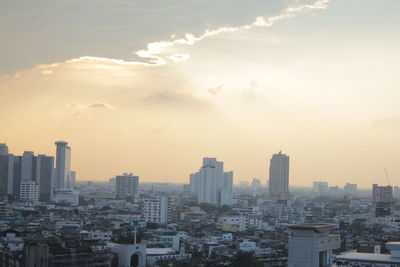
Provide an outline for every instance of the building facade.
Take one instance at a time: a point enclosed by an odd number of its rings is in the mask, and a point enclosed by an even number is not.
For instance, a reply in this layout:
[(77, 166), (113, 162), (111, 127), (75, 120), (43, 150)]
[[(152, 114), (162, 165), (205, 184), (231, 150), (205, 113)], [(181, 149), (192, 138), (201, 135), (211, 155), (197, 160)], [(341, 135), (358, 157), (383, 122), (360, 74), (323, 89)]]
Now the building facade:
[(123, 175), (117, 176), (116, 175), (115, 183), (115, 187), (117, 199), (118, 198), (132, 197), (137, 198), (139, 195), (139, 176), (135, 176), (131, 173), (124, 173)]
[(269, 191), (270, 195), (273, 199), (280, 200), (287, 200), (289, 197), (289, 157), (281, 152), (277, 153), (279, 154), (274, 154), (270, 160), (269, 175)]
[(158, 223), (161, 224), (165, 224), (171, 221), (171, 208), (172, 204), (171, 202), (171, 198), (165, 196), (161, 196), (161, 197), (150, 198), (144, 199), (144, 219), (148, 222)]
[(233, 171), (224, 172), (223, 162), (217, 161), (217, 158), (203, 158), (203, 164), (198, 172), (190, 175), (190, 184), (191, 192), (197, 195), (198, 199), (198, 203), (207, 203), (215, 205), (228, 205), (232, 204), (233, 182)]

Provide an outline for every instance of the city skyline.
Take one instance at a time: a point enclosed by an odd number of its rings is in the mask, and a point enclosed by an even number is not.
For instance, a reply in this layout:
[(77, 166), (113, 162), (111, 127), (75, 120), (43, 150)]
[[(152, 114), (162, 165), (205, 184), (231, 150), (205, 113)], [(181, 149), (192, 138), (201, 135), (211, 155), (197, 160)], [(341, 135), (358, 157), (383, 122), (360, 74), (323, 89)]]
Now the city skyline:
[(118, 173), (129, 171), (139, 174), (143, 181), (187, 183), (187, 175), (198, 167), (198, 160), (204, 157), (214, 157), (224, 160), (227, 169), (235, 171), (235, 181), (251, 181), (255, 176), (265, 184), (268, 174), (268, 158), (280, 149), (292, 157), (290, 186), (311, 186), (313, 181), (326, 181), (331, 185), (357, 184), (361, 189), (385, 179), (384, 167), (394, 184), (400, 175), (400, 140), (399, 79), (396, 70), (400, 68), (399, 35), (400, 19), (396, 11), (400, 8), (398, 0), (325, 0), (239, 1), (233, 5), (228, 1), (153, 1), (102, 1), (96, 5), (96, 11), (89, 5), (79, 2), (54, 4), (49, 0), (39, 3), (0, 3), (1, 33), (5, 41), (0, 44), (0, 99), (5, 99), (0, 107), (2, 126), (0, 142), (7, 143), (12, 153), (22, 155), (25, 150), (53, 156), (53, 140), (67, 140), (74, 148), (73, 169), (77, 171), (79, 180), (104, 181)]
[[(277, 189), (283, 186), (282, 193), (284, 190), (286, 195), (291, 193), (284, 188), (302, 187), (307, 188), (315, 188), (316, 184), (321, 183), (326, 184), (326, 190), (329, 190), (328, 185), (346, 190), (346, 186), (353, 185), (353, 181), (349, 180), (342, 184), (334, 182), (333, 184), (326, 181), (317, 181), (313, 180), (310, 184), (303, 184), (299, 185), (295, 184), (291, 184), (291, 177), (289, 180), (289, 155), (283, 154), (281, 150), (280, 152), (271, 154), (272, 158), (268, 161), (267, 168), (267, 174), (265, 178), (255, 177), (249, 179), (231, 178), (233, 184), (239, 186), (244, 182), (247, 182), (250, 187), (250, 181), (258, 180), (261, 182), (261, 186), (264, 187), (271, 188), (271, 177), (275, 177), (277, 184), (274, 189), (270, 189), (270, 193), (281, 191)], [(56, 150), (53, 156), (49, 156), (54, 158), (54, 184), (57, 189), (57, 169), (56, 164), (57, 160), (57, 151), (61, 148), (66, 148), (68, 153), (67, 159), (67, 163), (62, 163), (68, 165), (65, 176), (65, 186), (70, 187), (69, 182), (70, 184), (69, 178), (72, 173), (75, 179), (76, 171), (71, 171), (70, 160), (70, 150), (71, 150), (66, 141), (56, 141)], [(189, 172), (186, 178), (182, 179), (182, 181), (168, 180), (168, 177), (164, 177), (164, 179), (154, 180), (144, 178), (142, 182), (147, 183), (161, 183), (192, 184), (192, 177), (198, 173)], [(0, 143), (0, 154), (4, 152), (11, 154), (9, 155), (18, 154), (11, 150), (6, 143)], [(107, 182), (110, 178), (115, 176), (115, 174), (103, 179), (77, 179), (78, 182), (92, 181)], [(34, 151), (29, 151), (23, 150), (21, 158), (21, 162), (23, 162), (23, 158), (28, 155), (33, 157), (36, 152)], [(362, 190), (370, 190), (371, 185), (363, 186), (355, 183), (356, 189), (357, 191), (357, 187)], [(206, 157), (202, 156), (203, 160), (216, 160), (216, 157)], [(397, 186), (397, 184), (391, 184), (389, 179), (387, 186)], [(46, 156), (45, 154), (37, 153), (37, 157)], [(125, 168), (124, 173), (129, 172), (129, 168)], [(60, 154), (64, 154), (63, 149), (61, 149)], [(217, 162), (224, 166), (224, 162)], [(226, 173), (232, 173), (233, 178), (233, 171), (231, 171)], [(24, 180), (22, 175), (21, 173), (21, 179)], [(275, 168), (271, 167), (275, 164)], [(282, 179), (286, 181), (279, 181)]]

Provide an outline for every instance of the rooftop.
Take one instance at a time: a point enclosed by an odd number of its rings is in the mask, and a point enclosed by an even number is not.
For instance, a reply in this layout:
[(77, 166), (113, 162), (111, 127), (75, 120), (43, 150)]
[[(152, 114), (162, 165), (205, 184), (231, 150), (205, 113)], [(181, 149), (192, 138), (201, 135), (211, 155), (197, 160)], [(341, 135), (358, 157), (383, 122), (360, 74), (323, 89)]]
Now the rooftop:
[(387, 264), (400, 263), (400, 258), (396, 257), (392, 257), (391, 255), (387, 254), (364, 253), (351, 252), (336, 256), (336, 259), (355, 262), (377, 263)]
[(293, 225), (289, 225), (290, 230), (291, 229), (302, 230), (312, 230), (318, 232), (324, 232), (328, 231), (334, 227), (336, 225), (328, 224), (297, 224)]

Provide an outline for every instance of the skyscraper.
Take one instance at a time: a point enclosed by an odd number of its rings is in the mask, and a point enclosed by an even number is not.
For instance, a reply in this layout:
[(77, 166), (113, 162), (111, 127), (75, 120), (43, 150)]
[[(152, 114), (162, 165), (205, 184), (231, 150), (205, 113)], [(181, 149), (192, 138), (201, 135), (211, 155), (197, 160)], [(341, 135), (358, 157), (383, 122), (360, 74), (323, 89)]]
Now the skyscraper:
[(0, 143), (0, 156), (7, 155), (8, 155), (8, 148), (6, 144), (4, 143)]
[(270, 160), (269, 175), (269, 191), (270, 195), (273, 199), (280, 200), (287, 200), (289, 196), (289, 156), (284, 154), (280, 151), (278, 154), (274, 154)]
[(55, 141), (56, 149), (56, 159), (55, 178), (55, 182), (54, 187), (56, 191), (61, 191), (67, 189), (67, 185), (70, 174), (70, 152), (71, 150), (67, 142), (63, 141), (57, 141), (56, 143)]
[(203, 158), (203, 164), (198, 172), (190, 176), (191, 189), (198, 197), (198, 203), (207, 203), (211, 204), (218, 205), (232, 204), (232, 196), (233, 176), (233, 172), (224, 172), (223, 167), (223, 162), (217, 161), (216, 158)]
[(54, 157), (52, 157), (44, 155), (38, 155), (37, 158), (37, 164), (39, 171), (36, 180), (39, 186), (39, 200), (42, 201), (50, 201), (51, 199), (53, 185), (54, 175)]

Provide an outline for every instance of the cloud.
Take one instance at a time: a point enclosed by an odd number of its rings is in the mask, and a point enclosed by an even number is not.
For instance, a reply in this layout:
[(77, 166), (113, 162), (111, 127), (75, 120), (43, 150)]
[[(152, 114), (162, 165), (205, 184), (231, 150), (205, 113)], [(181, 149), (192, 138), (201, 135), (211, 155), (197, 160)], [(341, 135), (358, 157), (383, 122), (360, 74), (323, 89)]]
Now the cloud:
[(114, 109), (115, 107), (107, 103), (99, 101), (95, 101), (90, 103), (85, 104), (81, 104), (77, 102), (72, 103), (68, 105), (69, 108), (77, 110), (81, 110), (81, 111), (89, 109)]
[[(229, 33), (236, 32), (240, 30), (248, 30), (257, 27), (270, 27), (276, 23), (276, 22), (286, 18), (292, 17), (298, 13), (307, 10), (322, 9), (326, 9), (330, 0), (316, 0), (315, 2), (302, 4), (298, 1), (293, 5), (288, 7), (280, 14), (275, 16), (265, 17), (263, 16), (257, 17), (253, 23), (235, 27), (222, 27), (212, 30), (207, 29), (204, 33), (198, 36), (188, 33), (182, 38), (166, 41), (158, 41), (147, 44), (147, 48), (136, 52), (136, 55), (147, 60), (150, 64), (159, 65), (166, 64), (167, 62), (166, 58), (171, 56), (164, 57), (163, 55), (167, 53), (167, 49), (180, 45), (186, 45), (191, 46), (200, 41), (222, 33)], [(175, 38), (175, 35), (170, 36)]]
[(176, 108), (179, 108), (202, 109), (209, 105), (202, 101), (201, 99), (192, 94), (188, 92), (182, 92), (170, 90), (164, 90), (162, 91), (157, 91), (144, 98), (144, 101), (147, 103), (154, 104), (158, 106), (168, 106)]
[(218, 95), (222, 88), (223, 88), (224, 84), (223, 83), (221, 84), (216, 87), (211, 88), (207, 89), (207, 92), (210, 94), (215, 96)]

